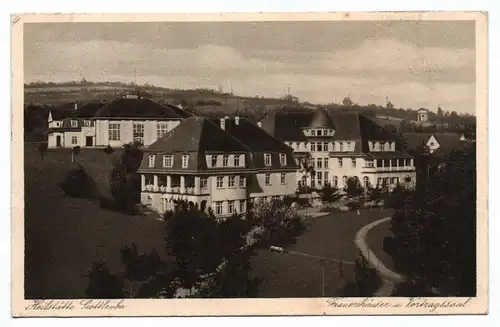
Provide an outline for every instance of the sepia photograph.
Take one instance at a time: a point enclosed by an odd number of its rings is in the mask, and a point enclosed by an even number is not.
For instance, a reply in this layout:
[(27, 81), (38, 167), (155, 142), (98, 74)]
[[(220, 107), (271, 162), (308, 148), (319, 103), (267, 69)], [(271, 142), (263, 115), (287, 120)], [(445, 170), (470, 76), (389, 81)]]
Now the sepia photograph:
[(375, 14), (296, 14), (200, 15), (168, 16), (114, 15), (25, 15), (13, 16), (13, 51), (19, 50), (13, 71), (16, 90), (13, 94), (13, 142), (19, 145), (13, 157), (18, 174), (13, 180), (21, 196), (13, 210), (13, 295), (20, 302), (13, 315), (94, 315), (106, 312), (135, 316), (134, 306), (152, 299), (168, 301), (170, 308), (157, 303), (147, 311), (153, 315), (190, 315), (187, 300), (228, 300), (226, 309), (200, 309), (205, 302), (193, 302), (192, 315), (280, 314), (275, 301), (294, 301), (289, 314), (396, 313), (487, 313), (487, 199), (486, 14), (449, 12), (433, 15)]

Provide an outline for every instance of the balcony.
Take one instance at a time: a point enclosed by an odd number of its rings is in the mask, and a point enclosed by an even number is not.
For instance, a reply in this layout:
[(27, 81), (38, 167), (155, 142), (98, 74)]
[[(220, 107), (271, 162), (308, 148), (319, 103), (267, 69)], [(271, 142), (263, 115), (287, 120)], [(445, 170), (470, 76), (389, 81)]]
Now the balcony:
[(191, 186), (185, 187), (184, 191), (180, 186), (174, 186), (169, 188), (166, 186), (160, 185), (162, 186), (155, 186), (151, 184), (149, 184), (144, 186), (143, 192), (160, 193), (172, 194), (187, 195), (208, 195), (209, 193), (208, 188), (203, 188), (198, 192), (197, 193), (194, 186)]
[(410, 172), (415, 171), (415, 167), (413, 166), (406, 166), (386, 167), (375, 167), (363, 166), (362, 169), (363, 172), (373, 172), (371, 173), (379, 172)]

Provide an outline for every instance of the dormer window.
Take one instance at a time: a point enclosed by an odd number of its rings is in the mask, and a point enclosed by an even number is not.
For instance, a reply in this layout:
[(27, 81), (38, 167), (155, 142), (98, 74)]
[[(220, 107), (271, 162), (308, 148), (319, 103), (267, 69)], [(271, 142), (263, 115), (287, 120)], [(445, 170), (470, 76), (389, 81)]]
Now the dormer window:
[(223, 158), (223, 167), (228, 167), (229, 160), (229, 156), (228, 155), (224, 155)]
[(188, 166), (189, 156), (187, 155), (183, 155), (182, 158), (182, 168), (188, 168)]
[(322, 132), (324, 131), (320, 130), (317, 130), (317, 136), (322, 136)]
[(311, 130), (310, 132), (311, 136), (315, 136), (316, 135), (316, 131), (315, 130)]
[(150, 155), (149, 158), (149, 167), (152, 168), (155, 166), (155, 155)]
[(264, 156), (265, 166), (270, 166), (272, 165), (271, 158), (271, 154), (267, 153), (265, 153)]
[(76, 120), (71, 120), (71, 127), (74, 127), (72, 128), (78, 127), (78, 121)]
[(286, 161), (286, 154), (280, 154), (280, 163), (282, 166), (286, 166), (287, 162)]
[(211, 167), (216, 167), (217, 165), (217, 157), (216, 155), (212, 155), (211, 158)]
[(90, 121), (89, 120), (85, 120), (84, 122), (84, 126), (86, 127), (90, 127), (91, 125)]
[(173, 156), (171, 155), (164, 155), (163, 158), (163, 167), (170, 168), (174, 167), (173, 166)]

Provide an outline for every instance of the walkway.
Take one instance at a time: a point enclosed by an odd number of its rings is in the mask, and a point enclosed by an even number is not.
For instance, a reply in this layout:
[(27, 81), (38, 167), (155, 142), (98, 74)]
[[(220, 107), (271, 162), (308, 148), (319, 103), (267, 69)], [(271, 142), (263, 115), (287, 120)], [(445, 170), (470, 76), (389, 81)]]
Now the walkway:
[(364, 257), (370, 264), (370, 265), (376, 269), (382, 278), (383, 284), (375, 294), (375, 296), (390, 296), (394, 290), (394, 286), (404, 280), (403, 276), (387, 268), (369, 247), (366, 239), (368, 232), (376, 226), (388, 221), (392, 218), (390, 217), (386, 217), (368, 224), (361, 228), (356, 234), (355, 243)]

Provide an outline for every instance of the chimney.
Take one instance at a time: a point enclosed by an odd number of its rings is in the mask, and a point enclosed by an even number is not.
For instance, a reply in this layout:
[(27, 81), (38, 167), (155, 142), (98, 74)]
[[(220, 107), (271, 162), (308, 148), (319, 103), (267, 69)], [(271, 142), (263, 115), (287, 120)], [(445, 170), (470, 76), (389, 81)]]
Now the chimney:
[(220, 128), (224, 130), (225, 130), (225, 118), (220, 118)]
[(262, 124), (263, 123), (259, 122), (257, 123), (258, 127), (262, 128)]
[(74, 110), (76, 111), (78, 108), (78, 104), (76, 101), (74, 104)]
[(237, 115), (235, 118), (235, 125), (239, 126), (239, 118)]

